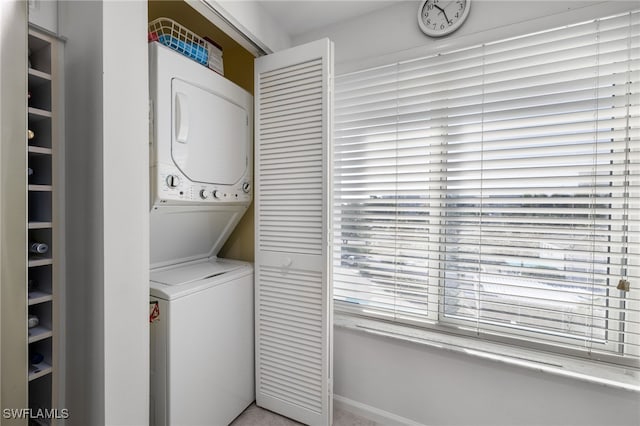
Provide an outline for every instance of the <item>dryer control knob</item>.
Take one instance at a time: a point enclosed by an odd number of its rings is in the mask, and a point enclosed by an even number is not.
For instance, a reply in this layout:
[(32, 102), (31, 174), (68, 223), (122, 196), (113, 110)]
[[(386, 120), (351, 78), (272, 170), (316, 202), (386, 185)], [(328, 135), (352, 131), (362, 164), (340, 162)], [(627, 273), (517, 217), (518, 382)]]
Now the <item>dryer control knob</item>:
[(217, 199), (220, 197), (220, 194), (218, 190), (213, 190), (212, 193), (213, 197)]
[(174, 175), (168, 175), (166, 179), (167, 186), (171, 188), (175, 188), (179, 186), (180, 182), (180, 178), (178, 176)]
[(242, 191), (245, 193), (249, 193), (250, 189), (250, 183), (248, 182), (244, 182), (242, 185)]
[(209, 196), (209, 194), (207, 190), (203, 189), (201, 190), (200, 191), (200, 196), (203, 200), (208, 198)]

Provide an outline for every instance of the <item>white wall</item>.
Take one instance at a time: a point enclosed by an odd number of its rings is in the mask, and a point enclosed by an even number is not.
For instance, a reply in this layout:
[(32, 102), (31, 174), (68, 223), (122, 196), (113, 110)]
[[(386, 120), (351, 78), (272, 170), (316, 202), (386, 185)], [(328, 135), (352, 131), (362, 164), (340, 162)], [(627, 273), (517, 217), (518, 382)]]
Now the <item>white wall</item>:
[[(287, 48), (291, 46), (291, 39), (289, 35), (281, 29), (268, 13), (264, 10), (259, 1), (227, 1), (201, 0), (200, 1), (212, 7), (227, 20), (238, 30), (247, 37), (254, 43), (260, 46), (264, 51), (269, 53), (278, 51)], [(196, 9), (203, 13), (201, 7)], [(246, 47), (240, 40), (236, 40)], [(228, 29), (220, 27), (225, 31)], [(230, 32), (229, 36), (234, 36)]]
[(67, 38), (65, 49), (66, 108), (67, 226), (66, 406), (70, 411), (69, 425), (142, 425), (148, 423), (149, 334), (148, 330), (148, 135), (147, 6), (145, 2), (60, 1), (60, 34)]
[[(475, 357), (338, 327), (334, 337), (334, 391), (338, 396), (424, 424), (434, 425), (640, 425), (640, 394), (493, 362)], [(507, 37), (636, 8), (638, 2), (526, 1), (474, 1), (467, 23), (451, 37), (439, 40), (429, 39), (420, 32), (417, 23), (418, 2), (404, 2), (358, 18), (294, 38), (293, 45), (328, 36), (335, 42), (337, 73), (400, 60), (443, 49)]]
[(103, 105), (103, 171), (104, 307), (105, 425), (146, 425), (149, 421), (149, 324), (148, 316), (149, 286), (149, 123), (147, 21), (147, 4), (143, 1), (104, 1), (103, 6), (103, 83), (102, 87)]
[(65, 286), (67, 311), (66, 326), (66, 406), (71, 414), (69, 425), (100, 424), (104, 416), (104, 346), (103, 337), (104, 319), (102, 261), (103, 238), (102, 187), (102, 10), (99, 2), (61, 2), (59, 11), (62, 35), (68, 39), (65, 45), (65, 96), (67, 100), (65, 111), (66, 183), (67, 204), (66, 217), (67, 281)]
[(426, 425), (488, 425), (492, 426), (543, 425), (640, 425), (639, 394), (631, 392), (588, 383), (441, 349), (431, 348), (353, 330), (336, 327), (334, 337), (334, 390), (336, 394)]
[(49, 31), (55, 34), (58, 30), (58, 13), (57, 0), (28, 0), (28, 22), (41, 28)]
[(495, 40), (590, 19), (602, 14), (613, 14), (638, 7), (637, 2), (617, 0), (609, 1), (595, 1), (567, 0), (563, 1), (535, 0), (472, 0), (470, 16), (463, 26), (449, 37), (437, 39), (427, 37), (420, 30), (417, 23), (417, 12), (420, 1), (402, 1), (397, 4), (348, 21), (301, 35), (293, 39), (293, 46), (324, 37), (330, 37), (335, 42), (335, 52), (336, 72), (340, 73), (393, 62), (399, 60), (418, 57), (434, 51), (478, 44), (485, 41)]

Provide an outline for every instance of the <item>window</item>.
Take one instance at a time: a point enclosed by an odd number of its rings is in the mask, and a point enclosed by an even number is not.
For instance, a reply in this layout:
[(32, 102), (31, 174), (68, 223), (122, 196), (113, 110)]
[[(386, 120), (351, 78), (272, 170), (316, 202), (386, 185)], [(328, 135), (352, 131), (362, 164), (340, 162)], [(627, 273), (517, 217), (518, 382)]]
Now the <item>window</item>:
[(334, 188), (334, 295), (337, 310), (382, 320), (543, 349), (621, 364), (638, 365), (640, 350), (640, 14), (635, 12), (339, 76), (335, 83)]

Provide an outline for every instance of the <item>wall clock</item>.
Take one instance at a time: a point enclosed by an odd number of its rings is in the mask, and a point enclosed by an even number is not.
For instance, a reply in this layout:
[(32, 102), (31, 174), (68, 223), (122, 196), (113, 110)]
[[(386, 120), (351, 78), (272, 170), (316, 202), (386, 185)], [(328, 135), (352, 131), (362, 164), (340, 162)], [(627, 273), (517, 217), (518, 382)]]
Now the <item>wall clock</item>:
[(433, 37), (441, 37), (452, 33), (462, 26), (469, 13), (471, 0), (423, 0), (418, 10), (418, 23), (421, 30), (427, 35)]

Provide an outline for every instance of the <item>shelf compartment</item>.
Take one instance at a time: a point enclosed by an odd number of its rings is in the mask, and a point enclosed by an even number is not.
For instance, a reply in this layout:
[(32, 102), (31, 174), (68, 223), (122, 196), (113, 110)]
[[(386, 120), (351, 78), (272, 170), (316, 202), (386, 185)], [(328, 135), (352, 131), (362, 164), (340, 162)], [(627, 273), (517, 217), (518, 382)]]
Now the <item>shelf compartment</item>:
[(28, 305), (30, 306), (43, 303), (52, 301), (54, 299), (53, 298), (51, 293), (47, 293), (40, 291), (33, 291), (28, 293)]
[(52, 229), (48, 228), (38, 228), (34, 229), (28, 229), (28, 243), (29, 245), (28, 250), (32, 243), (43, 243), (48, 246), (48, 250), (44, 253), (39, 254), (37, 253), (28, 252), (29, 260), (33, 259), (48, 258), (52, 258), (54, 254), (53, 250)]
[(51, 258), (29, 258), (28, 262), (28, 266), (29, 268), (34, 267), (36, 267), (48, 265), (52, 265), (53, 263), (53, 259)]
[(27, 139), (28, 145), (32, 146), (52, 149), (52, 127), (51, 118), (36, 114), (31, 113), (32, 108), (29, 108), (30, 112), (28, 116), (28, 130), (32, 130), (35, 135), (33, 139)]
[(38, 37), (33, 34), (29, 34), (28, 39), (28, 44), (30, 53), (28, 57), (29, 63), (29, 67), (47, 74), (51, 74), (51, 43)]
[(28, 370), (29, 382), (39, 378), (52, 373), (53, 369), (52, 366), (43, 361), (43, 362), (36, 364), (31, 364), (28, 366)]
[(52, 117), (52, 113), (50, 111), (38, 108), (33, 107), (29, 107), (28, 110), (28, 118), (29, 122), (49, 119)]
[(29, 185), (39, 185), (52, 186), (52, 155), (43, 155), (36, 153), (30, 153), (28, 155), (28, 165), (34, 174), (28, 176)]
[(52, 222), (29, 222), (28, 225), (28, 229), (45, 229), (52, 228)]
[(28, 76), (28, 88), (30, 95), (28, 102), (29, 107), (32, 107), (38, 110), (51, 111), (52, 104), (51, 91), (51, 79), (50, 75), (33, 69), (29, 69)]
[(33, 68), (29, 68), (28, 71), (29, 80), (29, 84), (33, 84), (32, 83), (36, 85), (40, 82), (47, 81), (51, 81), (52, 78), (50, 73), (43, 72), (37, 69)]
[(50, 185), (30, 185), (32, 184), (28, 185), (28, 190), (31, 191), (51, 192), (52, 190), (52, 186)]
[[(32, 391), (43, 385), (50, 385), (50, 374), (53, 370), (52, 355), (52, 339), (47, 339), (29, 345), (28, 373), (30, 400), (31, 400)], [(42, 394), (46, 396), (45, 400), (50, 400), (50, 392), (45, 392)], [(39, 362), (35, 363), (31, 362), (37, 357), (39, 358)], [(47, 401), (39, 401), (41, 403)]]
[(28, 271), (28, 304), (31, 305), (52, 300), (52, 265), (48, 264), (43, 266), (31, 267)]
[(51, 329), (39, 326), (38, 326), (28, 329), (28, 343), (32, 343), (37, 342), (43, 340), (52, 336), (52, 331)]
[(28, 309), (28, 314), (37, 316), (39, 320), (39, 324), (36, 326), (28, 329), (29, 339), (29, 343), (37, 342), (52, 336), (52, 301), (48, 302), (30, 305)]
[(39, 254), (28, 251), (28, 264), (29, 267), (44, 265), (53, 263), (53, 254), (52, 228), (36, 228), (28, 230), (28, 250), (31, 244), (36, 242), (43, 243), (48, 245), (48, 249), (46, 253)]
[(43, 363), (53, 366), (52, 357), (52, 339), (48, 338), (50, 339), (43, 340), (29, 344), (28, 351), (28, 365), (37, 365)]
[(28, 146), (28, 154), (45, 155), (52, 155), (52, 149), (38, 146)]
[(51, 265), (53, 264), (53, 257), (49, 256), (29, 256), (28, 261), (28, 266), (29, 268), (42, 266)]
[(28, 219), (29, 223), (35, 223), (39, 222), (52, 223), (52, 191), (30, 191), (28, 194)]
[(52, 418), (40, 417), (34, 417), (29, 419), (29, 426), (47, 426), (65, 424), (67, 423), (63, 420), (57, 420), (57, 411), (52, 411), (52, 395), (52, 383), (53, 379), (51, 374), (46, 374), (29, 381), (29, 408), (35, 413), (47, 410), (53, 414)]

